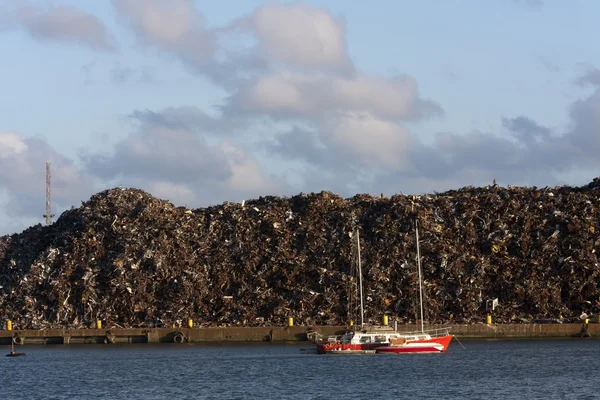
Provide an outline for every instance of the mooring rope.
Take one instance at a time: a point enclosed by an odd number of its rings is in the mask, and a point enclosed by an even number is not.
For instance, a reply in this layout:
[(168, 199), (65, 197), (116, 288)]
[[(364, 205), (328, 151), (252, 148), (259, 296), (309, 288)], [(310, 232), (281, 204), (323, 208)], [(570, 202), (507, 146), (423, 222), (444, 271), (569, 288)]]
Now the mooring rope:
[(453, 336), (456, 340), (463, 348), (464, 349), (466, 350), (466, 348), (460, 341), (456, 336)]

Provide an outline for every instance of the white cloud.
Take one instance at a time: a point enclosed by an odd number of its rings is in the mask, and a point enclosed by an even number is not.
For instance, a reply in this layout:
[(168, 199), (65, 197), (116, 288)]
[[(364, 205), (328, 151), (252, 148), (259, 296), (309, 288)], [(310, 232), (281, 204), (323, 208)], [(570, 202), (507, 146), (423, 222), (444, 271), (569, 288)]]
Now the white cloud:
[(117, 144), (112, 154), (105, 155), (89, 154), (87, 158), (87, 164), (90, 171), (105, 179), (123, 179), (128, 177), (180, 183), (186, 182), (195, 183), (205, 180), (220, 181), (229, 177), (231, 173), (226, 157), (214, 146), (209, 145), (203, 137), (187, 131), (146, 124), (142, 124), (139, 130), (131, 133), (126, 139)]
[(156, 0), (113, 0), (114, 6), (127, 25), (132, 27), (138, 38), (142, 43), (155, 46), (165, 52), (173, 54), (179, 57), (185, 62), (193, 66), (202, 65), (208, 61), (214, 52), (214, 39), (212, 33), (205, 28), (203, 15), (195, 8), (193, 0), (174, 0), (170, 1)]
[(95, 16), (78, 10), (71, 6), (61, 6), (51, 7), (46, 9), (40, 6), (23, 2), (15, 2), (16, 7), (9, 12), (13, 26), (22, 26), (33, 38), (44, 40), (53, 40), (77, 43), (91, 48), (95, 50), (112, 51), (116, 48), (115, 40), (102, 21)]
[(225, 187), (235, 192), (242, 194), (246, 197), (276, 193), (281, 187), (278, 183), (266, 176), (259, 162), (241, 147), (233, 142), (225, 141), (220, 144), (220, 149), (227, 158), (232, 173), (230, 177), (220, 185)]
[(7, 158), (16, 154), (22, 153), (28, 149), (27, 145), (20, 137), (15, 134), (9, 133), (0, 133), (0, 158)]
[[(551, 183), (554, 177), (582, 167), (592, 169), (600, 166), (597, 156), (600, 146), (600, 89), (571, 105), (571, 127), (558, 133), (523, 116), (502, 119), (504, 135), (487, 132), (442, 132), (426, 145), (409, 123), (444, 114), (442, 107), (421, 94), (415, 78), (406, 75), (384, 76), (357, 69), (348, 55), (345, 21), (325, 10), (305, 4), (268, 3), (223, 28), (208, 29), (194, 0), (112, 0), (118, 14), (141, 43), (185, 63), (194, 76), (207, 75), (225, 91), (226, 98), (214, 100), (221, 105), (218, 117), (193, 106), (132, 112), (137, 127), (106, 154), (92, 152), (82, 155), (83, 170), (39, 139), (24, 138), (10, 133), (0, 134), (0, 189), (6, 193), (6, 209), (14, 215), (42, 216), (43, 208), (45, 160), (53, 161), (55, 199), (64, 207), (86, 198), (96, 180), (104, 187), (118, 185), (139, 187), (159, 197), (192, 207), (288, 192), (291, 185), (283, 180), (293, 175), (297, 191), (334, 190), (347, 197), (358, 191), (376, 193), (419, 192), (490, 183), (495, 178), (502, 184)], [(103, 41), (98, 29), (82, 30), (80, 25), (36, 6), (20, 20), (29, 33), (57, 39), (72, 37), (93, 48)], [(124, 83), (140, 73), (125, 64), (113, 63), (113, 79)], [(598, 70), (592, 68), (577, 82), (598, 85)], [(241, 34), (233, 46), (224, 36)]]
[(94, 191), (94, 181), (88, 176), (84, 176), (76, 164), (72, 161), (58, 153), (43, 140), (35, 138), (24, 138), (12, 133), (0, 134), (0, 188), (5, 190), (7, 197), (5, 208), (16, 218), (31, 216), (41, 216), (45, 210), (45, 166), (47, 161), (51, 161), (53, 200), (57, 210), (63, 210), (90, 196)]
[[(247, 92), (242, 94), (240, 101), (241, 108), (248, 110), (262, 112), (290, 112), (300, 114), (308, 114), (313, 113), (318, 109), (314, 103), (311, 103), (297, 85), (302, 84), (303, 77), (294, 77), (287, 74), (278, 74), (260, 78), (249, 87)], [(311, 84), (310, 79), (306, 83)]]
[(151, 181), (149, 182), (145, 182), (145, 186), (147, 187), (147, 191), (156, 197), (167, 200), (177, 205), (192, 204), (197, 201), (196, 196), (190, 185), (182, 183), (176, 183), (168, 181)]
[(324, 143), (329, 143), (332, 147), (348, 153), (351, 159), (356, 159), (361, 165), (369, 167), (384, 167), (399, 170), (408, 167), (407, 156), (411, 149), (411, 137), (407, 130), (392, 122), (375, 118), (370, 114), (358, 115), (354, 114), (339, 117), (328, 123), (326, 131), (327, 137), (322, 139)]
[(433, 102), (420, 98), (416, 80), (407, 76), (397, 76), (390, 78), (361, 74), (350, 77), (314, 73), (304, 74), (285, 71), (259, 77), (231, 99), (234, 113), (236, 109), (292, 117), (320, 118), (325, 114), (336, 112), (367, 112), (385, 118), (411, 120), (432, 116), (441, 115), (443, 112), (440, 106)]
[(300, 3), (290, 4), (270, 3), (257, 8), (250, 17), (249, 25), (259, 41), (260, 53), (270, 62), (281, 62), (297, 66), (311, 68), (348, 67), (351, 63), (347, 54), (345, 36), (345, 22), (340, 18), (334, 18), (329, 11)]
[(168, 44), (174, 44), (189, 33), (193, 28), (194, 23), (193, 19), (198, 17), (194, 8), (193, 1), (174, 1), (167, 3), (163, 1), (141, 0), (121, 0), (115, 2), (117, 9), (126, 14), (130, 17), (134, 26), (151, 40)]
[(239, 144), (231, 141), (221, 141), (211, 145), (207, 140), (207, 133), (200, 129), (189, 129), (190, 123), (198, 118), (198, 114), (192, 109), (183, 109), (169, 109), (162, 112), (136, 112), (132, 115), (140, 121), (139, 127), (115, 146), (114, 150), (108, 154), (86, 154), (83, 158), (88, 172), (101, 179), (156, 192), (158, 196), (174, 201), (185, 202), (190, 208), (228, 200), (243, 199), (281, 188), (276, 181), (267, 176), (258, 160)]

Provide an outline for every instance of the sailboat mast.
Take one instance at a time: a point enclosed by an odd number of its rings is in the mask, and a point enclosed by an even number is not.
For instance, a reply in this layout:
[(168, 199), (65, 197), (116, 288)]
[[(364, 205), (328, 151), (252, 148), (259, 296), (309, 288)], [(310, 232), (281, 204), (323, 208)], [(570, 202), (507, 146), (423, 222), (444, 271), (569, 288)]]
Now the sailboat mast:
[(419, 284), (420, 306), (421, 328), (422, 333), (423, 331), (424, 333), (423, 310), (423, 302), (422, 287), (421, 266), (421, 262), (419, 242), (418, 221), (415, 221), (416, 232), (417, 252), (418, 275), (419, 279)]
[(361, 329), (364, 325), (364, 320), (363, 297), (363, 292), (362, 277), (361, 256), (360, 247), (359, 230), (358, 228), (356, 229), (357, 245), (358, 265), (359, 279), (360, 301), (360, 305)]

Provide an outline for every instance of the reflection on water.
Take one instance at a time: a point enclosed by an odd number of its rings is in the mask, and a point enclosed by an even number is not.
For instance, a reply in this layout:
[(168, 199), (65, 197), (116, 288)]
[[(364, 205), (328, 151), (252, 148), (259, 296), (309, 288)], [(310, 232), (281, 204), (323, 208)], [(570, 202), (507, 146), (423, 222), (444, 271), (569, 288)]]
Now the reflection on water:
[[(366, 355), (317, 355), (304, 349), (312, 349), (310, 344), (279, 344), (273, 343), (213, 345), (93, 345), (19, 346), (19, 350), (27, 353), (26, 357), (1, 359), (0, 399), (159, 399), (172, 398), (219, 399), (326, 399), (349, 398), (374, 399), (411, 398), (560, 399), (600, 399), (600, 390), (596, 382), (600, 356), (600, 342), (592, 339), (566, 339), (559, 340), (463, 341), (466, 351), (455, 340), (444, 354)], [(8, 354), (11, 347), (2, 349)]]

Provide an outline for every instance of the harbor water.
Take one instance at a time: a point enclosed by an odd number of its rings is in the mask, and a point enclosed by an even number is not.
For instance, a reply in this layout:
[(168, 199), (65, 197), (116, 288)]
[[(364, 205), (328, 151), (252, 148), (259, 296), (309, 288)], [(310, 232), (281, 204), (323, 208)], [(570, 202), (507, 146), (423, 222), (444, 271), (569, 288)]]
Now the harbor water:
[(593, 339), (463, 341), (464, 348), (454, 340), (445, 354), (366, 355), (316, 355), (310, 343), (294, 344), (263, 343), (253, 344), (199, 345), (61, 345), (19, 346), (18, 350), (27, 353), (26, 357), (10, 358), (2, 356), (0, 381), (1, 399), (348, 399), (352, 398), (369, 399), (437, 398), (454, 399), (599, 399), (598, 368), (600, 364), (600, 341)]

